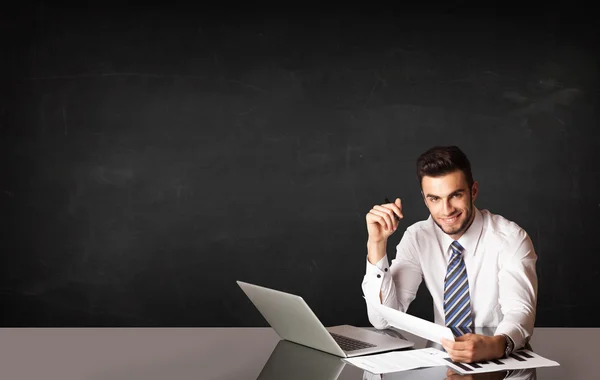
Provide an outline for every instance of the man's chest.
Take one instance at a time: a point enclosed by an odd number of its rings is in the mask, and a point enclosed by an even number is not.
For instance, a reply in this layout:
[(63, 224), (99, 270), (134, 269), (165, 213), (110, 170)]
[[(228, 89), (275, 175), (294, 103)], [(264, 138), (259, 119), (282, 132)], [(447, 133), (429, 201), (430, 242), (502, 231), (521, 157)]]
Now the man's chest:
[[(473, 253), (466, 254), (463, 258), (466, 275), (471, 293), (485, 296), (486, 292), (492, 292), (498, 287), (498, 275), (499, 271), (498, 262), (498, 254), (492, 250), (487, 250), (481, 249)], [(430, 291), (442, 294), (445, 286), (447, 277), (451, 277), (457, 269), (452, 266), (449, 267), (450, 255), (445, 255), (441, 252), (435, 252), (431, 251), (428, 256), (422, 258), (421, 263), (421, 267), (424, 279)]]

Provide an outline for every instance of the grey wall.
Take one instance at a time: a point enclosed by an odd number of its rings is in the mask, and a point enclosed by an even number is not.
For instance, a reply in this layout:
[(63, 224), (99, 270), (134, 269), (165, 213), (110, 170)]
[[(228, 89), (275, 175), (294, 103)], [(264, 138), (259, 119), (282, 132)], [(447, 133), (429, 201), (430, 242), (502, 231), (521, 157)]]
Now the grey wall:
[[(434, 144), (457, 144), (468, 154), (481, 190), (476, 206), (504, 215), (527, 229), (538, 253), (539, 289), (538, 326), (599, 326), (590, 302), (597, 298), (600, 195), (597, 71), (596, 33), (586, 15), (538, 10), (516, 16), (513, 10), (493, 12), (456, 7), (384, 10), (376, 14), (365, 8), (339, 13), (292, 9), (285, 13), (172, 8), (68, 9), (31, 5), (3, 15), (3, 60), (1, 102), (0, 220), (1, 224), (0, 302), (2, 326), (265, 326), (262, 318), (234, 282), (249, 281), (302, 295), (326, 324), (368, 325), (360, 285), (365, 268), (366, 212), (385, 197), (402, 197), (405, 210), (403, 227), (427, 217), (414, 171), (416, 156)], [(409, 311), (431, 320), (431, 299), (424, 288)], [(400, 232), (391, 237), (390, 248), (400, 240)]]

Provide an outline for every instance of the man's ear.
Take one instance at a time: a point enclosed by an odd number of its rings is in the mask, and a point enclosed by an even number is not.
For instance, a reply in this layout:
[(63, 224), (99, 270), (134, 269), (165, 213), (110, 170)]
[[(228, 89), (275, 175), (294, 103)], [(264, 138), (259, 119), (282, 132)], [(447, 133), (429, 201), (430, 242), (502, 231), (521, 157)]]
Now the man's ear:
[(476, 181), (475, 180), (472, 186), (471, 193), (472, 198), (472, 202), (474, 202), (477, 197), (478, 193), (478, 182)]

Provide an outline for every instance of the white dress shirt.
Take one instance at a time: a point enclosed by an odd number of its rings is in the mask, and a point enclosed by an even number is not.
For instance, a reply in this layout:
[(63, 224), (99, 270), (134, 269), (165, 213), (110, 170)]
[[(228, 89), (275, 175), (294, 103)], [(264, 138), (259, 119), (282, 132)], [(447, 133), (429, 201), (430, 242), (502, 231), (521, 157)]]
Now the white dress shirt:
[[(474, 208), (476, 214), (473, 223), (458, 241), (464, 248), (463, 254), (468, 278), (474, 327), (496, 327), (495, 334), (507, 334), (515, 344), (515, 350), (524, 346), (533, 334), (537, 297), (536, 254), (528, 234), (515, 223), (488, 211)], [(405, 313), (414, 299), (423, 278), (433, 299), (434, 323), (445, 325), (443, 304), (446, 269), (451, 255), (450, 245), (453, 240), (439, 228), (430, 215), (427, 220), (418, 222), (408, 227), (396, 248), (396, 257), (389, 266), (387, 255), (374, 265), (367, 260), (366, 271), (362, 284), (363, 295), (371, 301), (379, 303), (380, 290), (382, 294), (382, 304)], [(375, 328), (382, 329), (389, 327), (386, 321), (367, 304), (368, 319)]]

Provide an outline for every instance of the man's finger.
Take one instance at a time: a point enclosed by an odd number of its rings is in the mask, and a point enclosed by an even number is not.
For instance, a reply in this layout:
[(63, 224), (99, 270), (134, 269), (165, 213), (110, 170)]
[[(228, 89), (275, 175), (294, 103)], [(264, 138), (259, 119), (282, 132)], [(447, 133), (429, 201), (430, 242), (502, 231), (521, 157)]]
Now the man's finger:
[(453, 361), (458, 362), (467, 363), (471, 363), (473, 360), (474, 356), (472, 352), (470, 351), (452, 351), (452, 353), (449, 353), (449, 355)]
[(454, 352), (450, 357), (453, 360), (451, 361), (462, 363), (468, 363), (469, 361), (467, 356), (463, 354), (457, 353)]
[(461, 351), (468, 350), (468, 342), (464, 342), (456, 341), (454, 342), (450, 342), (446, 345), (449, 347), (454, 351)]
[(452, 341), (444, 338), (441, 338), (441, 344), (445, 346), (449, 346), (451, 347), (455, 342), (456, 341)]
[(403, 217), (400, 209), (393, 203), (389, 203), (379, 206), (379, 209), (388, 213), (392, 219), (392, 221), (397, 222)]
[(392, 215), (395, 221), (399, 221), (403, 216), (401, 211), (398, 207), (393, 204), (390, 204), (384, 207), (388, 208), (392, 213)]
[(397, 198), (394, 204), (394, 206), (396, 206), (400, 218), (403, 218), (402, 206), (401, 199), (399, 198)]
[(392, 222), (388, 213), (385, 212), (380, 210), (380, 206), (375, 206), (371, 211), (371, 213), (375, 215), (380, 217), (380, 224), (387, 230), (392, 230), (393, 228)]
[(441, 343), (443, 347), (446, 351), (451, 350), (453, 349), (455, 342), (448, 340), (444, 338), (441, 338)]
[(472, 339), (474, 334), (468, 333), (463, 335), (455, 337), (455, 340), (458, 341), (467, 341)]
[(375, 207), (374, 205), (374, 209), (387, 215), (388, 215), (390, 223), (391, 223), (391, 228), (392, 228), (396, 227), (398, 218), (393, 209), (389, 207), (376, 205)]

